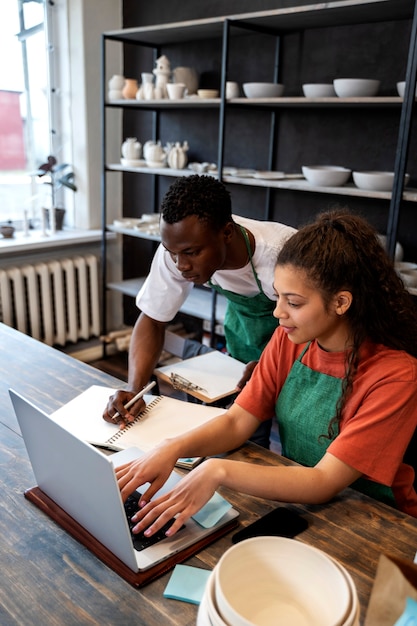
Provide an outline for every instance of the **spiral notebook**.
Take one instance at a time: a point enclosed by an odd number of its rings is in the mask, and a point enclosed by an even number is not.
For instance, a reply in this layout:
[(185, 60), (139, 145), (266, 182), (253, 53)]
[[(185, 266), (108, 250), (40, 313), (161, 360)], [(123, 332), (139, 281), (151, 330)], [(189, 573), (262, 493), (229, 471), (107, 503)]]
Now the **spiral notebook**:
[[(146, 452), (160, 443), (163, 439), (179, 435), (206, 422), (225, 411), (224, 409), (187, 402), (170, 397), (161, 395), (157, 396), (145, 395), (146, 408), (139, 414), (135, 421), (120, 431), (119, 426), (103, 421), (102, 414), (110, 395), (114, 394), (115, 390), (111, 388), (94, 385), (53, 413), (50, 417), (77, 437), (94, 445), (103, 448), (118, 451), (135, 446)], [(186, 459), (179, 459), (176, 465), (186, 468), (191, 468), (201, 461), (202, 457), (193, 457)]]

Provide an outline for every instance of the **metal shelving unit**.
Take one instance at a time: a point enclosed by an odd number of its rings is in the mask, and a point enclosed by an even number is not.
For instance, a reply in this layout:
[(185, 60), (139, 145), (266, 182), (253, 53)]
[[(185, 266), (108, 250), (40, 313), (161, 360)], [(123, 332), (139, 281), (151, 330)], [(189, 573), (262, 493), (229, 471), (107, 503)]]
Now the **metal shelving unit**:
[[(107, 224), (106, 197), (106, 178), (113, 172), (130, 172), (153, 177), (155, 190), (159, 176), (177, 177), (192, 174), (192, 171), (125, 167), (117, 163), (106, 163), (106, 111), (113, 108), (153, 112), (153, 138), (157, 140), (160, 114), (175, 110), (192, 108), (196, 110), (214, 109), (219, 111), (218, 156), (218, 169), (223, 173), (223, 161), (226, 115), (235, 109), (261, 111), (271, 114), (268, 160), (272, 167), (274, 152), (274, 129), (279, 111), (285, 109), (316, 108), (392, 108), (400, 110), (400, 120), (393, 192), (367, 192), (350, 185), (335, 188), (313, 187), (304, 180), (266, 180), (215, 174), (228, 184), (264, 187), (269, 195), (274, 190), (288, 190), (306, 193), (327, 193), (340, 196), (352, 196), (381, 199), (389, 203), (387, 230), (389, 252), (394, 254), (402, 202), (417, 202), (417, 189), (402, 188), (408, 155), (408, 142), (412, 120), (417, 69), (417, 0), (336, 0), (329, 2), (228, 16), (112, 31), (102, 34), (102, 94), (103, 110), (102, 129), (103, 141), (102, 196), (103, 200), (102, 211), (103, 303), (110, 288), (131, 295), (139, 282), (122, 284), (107, 284), (106, 267), (106, 234), (109, 230), (133, 237), (145, 237), (138, 231), (111, 227)], [(405, 80), (407, 84), (404, 99), (397, 97), (351, 98), (321, 98), (315, 99), (296, 97), (257, 99), (238, 98), (226, 101), (225, 94), (229, 56), (230, 37), (237, 37), (249, 30), (263, 33), (276, 38), (275, 57), (272, 61), (274, 80), (278, 80), (281, 38), (288, 33), (316, 28), (399, 20), (412, 18), (412, 29)], [(160, 54), (162, 46), (218, 37), (222, 49), (220, 98), (206, 100), (190, 99), (178, 101), (106, 101), (106, 46), (109, 41), (152, 48), (155, 57)], [(210, 311), (212, 333), (219, 320), (216, 310), (218, 304), (214, 296), (209, 309), (206, 303), (195, 312), (201, 318), (201, 310)], [(103, 306), (102, 331), (106, 331), (106, 307)], [(268, 217), (268, 205), (264, 216)]]

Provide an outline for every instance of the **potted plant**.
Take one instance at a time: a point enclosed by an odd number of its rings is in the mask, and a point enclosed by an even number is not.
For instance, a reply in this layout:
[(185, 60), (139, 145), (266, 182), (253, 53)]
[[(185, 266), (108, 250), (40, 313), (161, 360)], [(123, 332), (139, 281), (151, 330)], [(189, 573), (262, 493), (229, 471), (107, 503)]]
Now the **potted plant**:
[[(68, 188), (75, 192), (77, 188), (74, 183), (74, 173), (70, 164), (66, 163), (58, 164), (57, 159), (50, 154), (47, 158), (47, 162), (41, 165), (38, 170), (31, 174), (41, 177), (49, 174), (49, 179), (42, 182), (51, 186), (51, 207), (55, 213), (55, 224), (57, 230), (62, 230), (65, 213), (65, 209), (61, 207), (57, 206), (58, 200), (58, 192), (61, 187)], [(46, 215), (46, 221), (49, 222), (49, 209), (43, 209)]]

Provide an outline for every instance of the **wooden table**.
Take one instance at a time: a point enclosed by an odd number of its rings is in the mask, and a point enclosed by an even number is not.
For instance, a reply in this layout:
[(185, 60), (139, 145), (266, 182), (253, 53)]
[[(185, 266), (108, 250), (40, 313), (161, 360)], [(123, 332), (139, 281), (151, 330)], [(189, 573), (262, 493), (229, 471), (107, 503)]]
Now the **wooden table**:
[[(45, 411), (52, 412), (94, 383), (115, 387), (123, 385), (120, 381), (18, 332), (0, 324), (0, 469), (1, 473), (0, 524), (0, 622), (1, 626), (35, 624), (64, 626), (71, 625), (192, 625), (196, 622), (197, 606), (163, 598), (163, 591), (169, 579), (169, 573), (138, 591), (102, 563), (23, 497), (24, 490), (35, 484), (33, 475), (8, 394), (9, 386), (23, 394)], [(362, 624), (365, 615), (380, 553), (386, 552), (412, 560), (417, 548), (417, 520), (349, 489), (328, 504), (317, 506), (292, 506), (309, 520), (309, 528), (299, 536), (300, 540), (322, 549), (340, 561), (350, 572), (357, 586), (362, 609)], [(238, 495), (227, 490), (221, 491), (241, 513), (240, 521), (244, 525), (277, 506), (275, 502)], [(231, 533), (187, 561), (189, 565), (212, 569), (226, 549), (231, 546)], [(275, 454), (251, 444), (232, 453), (229, 457), (256, 463), (280, 464), (287, 462)]]

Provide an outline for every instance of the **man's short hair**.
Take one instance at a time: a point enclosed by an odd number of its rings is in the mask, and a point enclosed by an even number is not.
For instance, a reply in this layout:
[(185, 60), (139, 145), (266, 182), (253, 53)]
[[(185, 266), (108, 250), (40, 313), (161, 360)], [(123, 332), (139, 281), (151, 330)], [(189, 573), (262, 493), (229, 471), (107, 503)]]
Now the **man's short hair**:
[(166, 223), (171, 224), (178, 222), (191, 215), (196, 215), (199, 220), (207, 222), (214, 230), (218, 231), (227, 223), (232, 221), (231, 204), (230, 194), (225, 185), (212, 176), (192, 175), (178, 178), (170, 187), (161, 202), (161, 215)]

